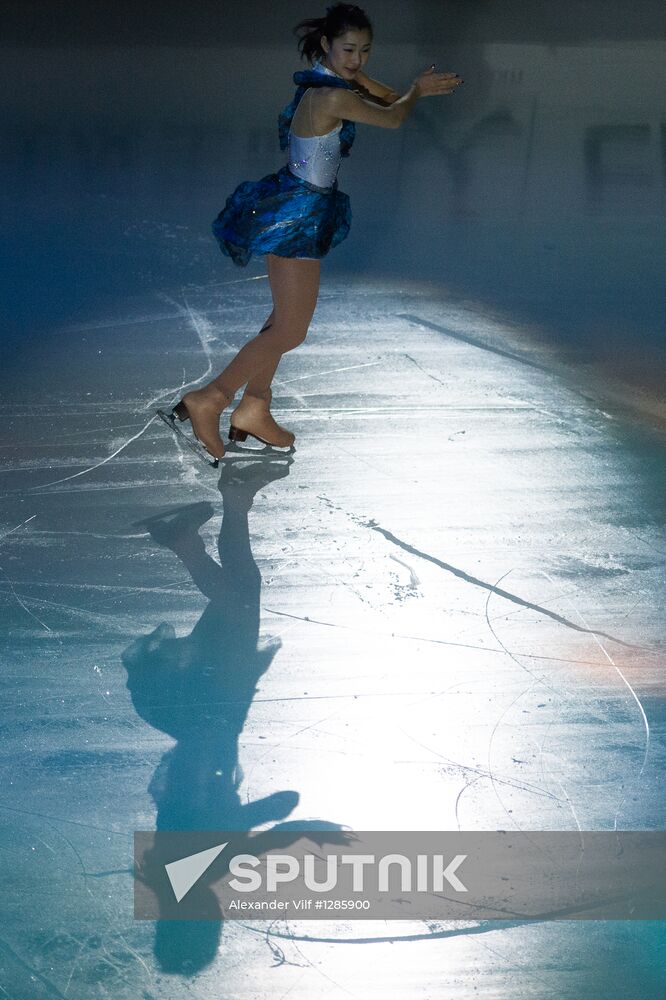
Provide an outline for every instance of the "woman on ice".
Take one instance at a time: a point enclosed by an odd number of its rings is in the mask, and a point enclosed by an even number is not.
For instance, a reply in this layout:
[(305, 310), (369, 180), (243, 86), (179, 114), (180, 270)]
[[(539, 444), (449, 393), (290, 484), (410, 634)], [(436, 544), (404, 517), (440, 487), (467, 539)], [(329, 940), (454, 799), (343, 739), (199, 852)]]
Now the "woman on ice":
[(293, 100), (278, 116), (280, 147), (287, 150), (287, 161), (280, 170), (257, 181), (245, 181), (231, 194), (212, 227), (221, 249), (238, 267), (246, 266), (252, 254), (265, 255), (274, 308), (260, 332), (241, 349), (227, 367), (206, 386), (186, 393), (169, 415), (161, 414), (175, 430), (177, 421), (191, 421), (193, 433), (216, 464), (225, 452), (219, 429), (220, 416), (243, 385), (244, 395), (231, 414), (229, 440), (245, 440), (248, 434), (267, 445), (291, 447), (295, 434), (278, 425), (270, 413), (271, 383), (282, 355), (304, 341), (316, 306), (320, 280), (320, 260), (349, 234), (351, 216), (349, 197), (338, 189), (337, 174), (341, 158), (349, 155), (357, 123), (398, 129), (410, 114), (418, 98), (452, 93), (462, 81), (455, 73), (435, 73), (434, 64), (418, 76), (403, 96), (362, 72), (370, 54), (373, 37), (372, 25), (362, 8), (339, 2), (327, 8), (326, 16), (300, 22), (293, 31), (299, 38), (299, 50), (312, 68), (293, 74), (297, 89)]

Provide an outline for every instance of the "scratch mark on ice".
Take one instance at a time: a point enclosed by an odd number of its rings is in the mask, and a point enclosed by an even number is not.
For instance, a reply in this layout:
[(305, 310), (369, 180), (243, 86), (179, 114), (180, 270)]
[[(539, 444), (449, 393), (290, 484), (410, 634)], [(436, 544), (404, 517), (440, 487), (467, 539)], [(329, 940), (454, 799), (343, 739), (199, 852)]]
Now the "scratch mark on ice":
[[(643, 760), (635, 784), (637, 785), (645, 769), (649, 753), (651, 736), (649, 722), (643, 705), (635, 690), (628, 680), (623, 672), (608, 652), (597, 636), (606, 634), (594, 630), (588, 627), (587, 629), (593, 637), (604, 655), (624, 684), (635, 702), (640, 714), (645, 735), (645, 744)], [(626, 789), (615, 812), (613, 829), (617, 831), (618, 816), (630, 791)], [(582, 622), (587, 625), (585, 618), (574, 604), (574, 610)], [(543, 575), (557, 588), (557, 583), (543, 570)]]
[(108, 463), (132, 443), (139, 438), (156, 419), (156, 415), (153, 415), (147, 423), (139, 431), (124, 442), (114, 451), (108, 456), (99, 462), (87, 468), (76, 473), (58, 480), (40, 484), (37, 486), (28, 488), (26, 492), (33, 494), (49, 487), (67, 482), (92, 472)]

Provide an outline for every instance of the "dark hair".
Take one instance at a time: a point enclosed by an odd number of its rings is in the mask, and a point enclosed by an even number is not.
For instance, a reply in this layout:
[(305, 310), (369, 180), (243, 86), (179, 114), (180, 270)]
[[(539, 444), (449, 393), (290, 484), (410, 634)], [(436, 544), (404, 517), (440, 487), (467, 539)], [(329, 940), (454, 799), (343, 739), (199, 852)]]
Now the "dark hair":
[(302, 59), (306, 58), (312, 65), (316, 59), (323, 58), (325, 54), (321, 46), (321, 39), (324, 35), (329, 42), (351, 29), (362, 30), (369, 30), (371, 39), (373, 34), (372, 24), (364, 11), (356, 5), (343, 3), (337, 3), (327, 7), (325, 17), (303, 20), (293, 29), (293, 33), (299, 36), (298, 46)]

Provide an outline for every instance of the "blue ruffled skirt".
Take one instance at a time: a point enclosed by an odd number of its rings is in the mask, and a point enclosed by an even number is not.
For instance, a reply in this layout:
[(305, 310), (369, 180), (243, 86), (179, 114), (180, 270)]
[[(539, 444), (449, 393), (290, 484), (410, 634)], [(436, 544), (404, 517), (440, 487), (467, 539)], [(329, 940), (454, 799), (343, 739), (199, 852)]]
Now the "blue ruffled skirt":
[(351, 211), (349, 197), (338, 189), (336, 180), (332, 188), (320, 188), (305, 181), (291, 173), (286, 164), (276, 173), (270, 174), (257, 181), (246, 181), (240, 184), (228, 198), (224, 208), (212, 224), (213, 233), (223, 253), (230, 257), (237, 266), (245, 267), (252, 256), (273, 253), (279, 256), (321, 258), (348, 235), (351, 224)]

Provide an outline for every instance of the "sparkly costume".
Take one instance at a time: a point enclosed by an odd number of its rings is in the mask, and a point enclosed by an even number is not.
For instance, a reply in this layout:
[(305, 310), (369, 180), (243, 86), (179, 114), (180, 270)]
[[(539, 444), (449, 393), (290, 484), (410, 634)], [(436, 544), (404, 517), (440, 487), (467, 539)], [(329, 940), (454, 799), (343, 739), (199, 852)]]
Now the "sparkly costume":
[(280, 148), (288, 150), (287, 163), (276, 173), (270, 174), (257, 181), (245, 181), (236, 188), (211, 226), (222, 251), (238, 266), (246, 266), (253, 254), (273, 253), (279, 256), (319, 259), (348, 235), (351, 222), (351, 212), (348, 195), (338, 190), (337, 173), (341, 157), (348, 156), (355, 137), (355, 122), (346, 120), (326, 135), (307, 137), (292, 136), (290, 126), (298, 105), (309, 88), (321, 86), (337, 86), (351, 89), (350, 84), (317, 61), (311, 69), (294, 73), (293, 80), (298, 86), (294, 99), (280, 114), (278, 120)]

